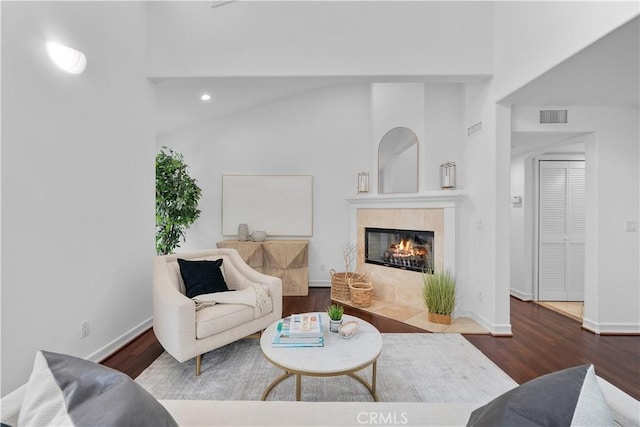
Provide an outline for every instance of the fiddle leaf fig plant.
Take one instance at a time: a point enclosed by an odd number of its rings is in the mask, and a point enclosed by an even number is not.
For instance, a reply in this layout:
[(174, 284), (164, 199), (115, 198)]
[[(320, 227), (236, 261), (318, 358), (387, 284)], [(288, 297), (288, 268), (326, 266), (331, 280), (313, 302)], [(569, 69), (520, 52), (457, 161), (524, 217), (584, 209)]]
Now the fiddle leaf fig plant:
[(197, 184), (197, 180), (191, 177), (188, 172), (188, 167), (185, 163), (183, 155), (163, 146), (161, 150), (156, 156), (156, 202), (155, 206), (156, 218), (156, 251), (159, 255), (171, 253), (175, 248), (179, 247), (180, 239), (185, 240), (185, 232), (199, 216), (201, 212), (198, 208), (198, 203), (201, 197), (201, 190)]

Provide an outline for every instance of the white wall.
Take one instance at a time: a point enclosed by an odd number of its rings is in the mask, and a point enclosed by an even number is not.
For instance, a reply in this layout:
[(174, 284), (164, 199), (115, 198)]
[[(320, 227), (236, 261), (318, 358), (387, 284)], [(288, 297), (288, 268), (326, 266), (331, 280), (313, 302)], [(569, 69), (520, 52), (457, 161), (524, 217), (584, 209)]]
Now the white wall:
[[(536, 251), (534, 237), (536, 230), (534, 213), (537, 205), (535, 188), (537, 160), (540, 156), (550, 154), (557, 154), (566, 158), (575, 158), (574, 154), (579, 154), (584, 160), (585, 140), (589, 137), (579, 136), (554, 145), (548, 146), (512, 157), (511, 168), (511, 196), (522, 196), (522, 203), (511, 205), (510, 228), (510, 240), (511, 244), (510, 257), (510, 290), (512, 295), (523, 300), (534, 300), (536, 295), (534, 276), (534, 251)], [(520, 118), (516, 114), (512, 119), (517, 120)], [(539, 136), (544, 139), (544, 130)], [(550, 131), (554, 130), (546, 128)]]
[[(586, 239), (585, 309), (584, 316), (584, 326), (597, 332), (640, 332), (640, 309), (637, 303), (640, 299), (639, 279), (637, 265), (640, 258), (638, 232), (624, 232), (624, 220), (629, 219), (639, 219), (638, 202), (640, 191), (638, 184), (639, 118), (637, 109), (633, 107), (613, 106), (570, 106), (571, 122), (562, 128), (568, 132), (593, 132), (593, 136), (586, 138)], [(519, 107), (514, 109), (514, 131), (543, 131), (546, 127), (537, 123), (538, 107)]]
[(457, 188), (465, 188), (466, 176), (466, 166), (464, 156), (462, 155), (465, 141), (465, 96), (464, 85), (455, 83), (426, 83), (424, 87), (425, 109), (425, 138), (421, 153), (422, 171), (421, 190), (440, 190), (439, 173), (439, 165), (451, 161), (456, 163), (457, 168)]
[(501, 136), (497, 124), (499, 117), (502, 123), (509, 118), (508, 113), (497, 110), (491, 89), (491, 81), (477, 84), (468, 84), (465, 89), (465, 122), (467, 127), (479, 122), (483, 122), (483, 131), (466, 138), (464, 146), (463, 156), (466, 167), (466, 187), (469, 193), (469, 199), (462, 204), (460, 212), (461, 222), (462, 255), (471, 261), (468, 279), (471, 283), (468, 297), (476, 319), (495, 334), (511, 334), (509, 315), (508, 256), (508, 231), (503, 228), (505, 211), (508, 215), (509, 197), (508, 180), (501, 176), (503, 172), (496, 167), (500, 156), (505, 154), (505, 148), (499, 149), (497, 144)]
[(631, 19), (638, 14), (638, 3), (634, 1), (534, 1), (530, 2), (514, 1), (497, 1), (495, 5), (494, 86), (496, 98), (500, 99), (529, 82)]
[(369, 169), (372, 153), (370, 149), (371, 125), (370, 88), (365, 84), (331, 86), (247, 110), (226, 118), (191, 127), (159, 138), (158, 147), (165, 145), (183, 153), (193, 177), (197, 179), (203, 191), (200, 219), (190, 228), (180, 250), (211, 248), (221, 239), (234, 237), (221, 235), (221, 176), (227, 174), (310, 174), (314, 180), (313, 200), (314, 212), (313, 223), (314, 233), (310, 240), (309, 252), (310, 280), (314, 283), (329, 283), (329, 269), (342, 270), (342, 245), (349, 240), (347, 199), (355, 196), (357, 188), (357, 173)]
[[(145, 7), (140, 3), (58, 2), (2, 2), (2, 369), (2, 396), (26, 382), (37, 350), (42, 349), (98, 359), (114, 340), (134, 331), (151, 317), (151, 260), (154, 254), (154, 139), (151, 117), (153, 106), (152, 88), (145, 78)], [(46, 54), (45, 41), (51, 38), (79, 49), (87, 55), (88, 65), (85, 73), (76, 76), (62, 72), (51, 63)], [(82, 321), (90, 321), (90, 336), (80, 339), (80, 327)]]
[[(380, 142), (387, 132), (397, 127), (406, 127), (414, 132), (418, 140), (418, 153), (419, 159), (416, 159), (416, 167), (419, 166), (418, 175), (418, 189), (422, 189), (422, 181), (424, 174), (424, 164), (423, 160), (427, 144), (424, 131), (425, 125), (425, 102), (424, 85), (420, 83), (373, 83), (371, 87), (371, 104), (370, 108), (372, 112), (372, 133), (373, 137), (370, 141), (370, 149), (373, 156), (372, 172), (373, 181), (371, 187), (371, 193), (377, 193), (379, 188), (378, 165), (379, 146)], [(387, 188), (386, 192), (393, 192), (392, 188)]]
[(175, 2), (149, 2), (150, 71), (152, 76), (164, 77), (237, 76), (267, 75), (284, 76), (439, 75), (490, 75), (492, 68), (493, 5), (489, 2), (407, 2), (385, 1), (359, 2), (238, 2), (214, 9), (209, 8), (209, 2)]
[[(310, 279), (312, 284), (329, 284), (329, 269), (342, 270), (342, 245), (349, 240), (347, 199), (356, 196), (357, 172), (371, 171), (371, 192), (375, 194), (378, 137), (393, 127), (402, 125), (410, 127), (418, 134), (422, 156), (431, 157), (455, 160), (463, 142), (460, 129), (456, 124), (463, 121), (464, 109), (462, 104), (463, 90), (460, 85), (446, 84), (442, 87), (430, 86), (428, 93), (421, 84), (384, 86), (386, 97), (380, 97), (380, 86), (365, 84), (346, 84), (326, 87), (247, 110), (226, 118), (205, 123), (159, 137), (158, 148), (165, 145), (183, 153), (192, 173), (203, 189), (200, 218), (187, 233), (187, 239), (179, 250), (188, 250), (214, 247), (217, 241), (234, 236), (222, 236), (220, 228), (221, 175), (245, 173), (254, 174), (287, 173), (310, 174), (314, 176), (314, 234), (310, 241)], [(425, 122), (433, 124), (434, 131), (423, 138)], [(420, 174), (437, 175), (437, 168), (421, 169)], [(424, 96), (434, 92), (437, 96)], [(399, 98), (408, 102), (396, 102)]]
[(526, 250), (525, 243), (525, 234), (527, 231), (524, 224), (525, 216), (525, 211), (530, 205), (532, 201), (524, 197), (526, 185), (525, 178), (525, 172), (527, 156), (520, 156), (512, 159), (511, 166), (511, 196), (522, 196), (522, 203), (511, 204), (510, 229), (510, 286), (511, 294), (523, 300), (531, 300), (533, 296), (531, 288), (531, 282), (526, 280), (530, 277), (530, 272), (526, 272), (525, 254)]

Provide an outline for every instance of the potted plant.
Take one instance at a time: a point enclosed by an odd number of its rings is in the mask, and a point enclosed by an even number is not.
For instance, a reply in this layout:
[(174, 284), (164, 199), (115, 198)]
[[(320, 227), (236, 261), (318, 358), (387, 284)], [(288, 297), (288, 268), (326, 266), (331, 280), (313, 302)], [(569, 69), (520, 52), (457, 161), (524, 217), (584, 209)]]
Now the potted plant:
[(337, 304), (331, 304), (327, 309), (327, 314), (330, 320), (329, 325), (329, 332), (338, 332), (338, 328), (342, 325), (342, 319), (344, 312), (344, 308)]
[(428, 311), (428, 319), (430, 322), (451, 325), (451, 314), (454, 309), (456, 301), (456, 279), (447, 271), (437, 271), (432, 274), (423, 273), (423, 298)]
[(182, 154), (163, 147), (156, 157), (156, 202), (155, 206), (156, 216), (156, 248), (157, 254), (169, 254), (179, 245), (180, 238), (184, 239), (186, 230), (200, 215), (198, 205), (201, 195), (201, 190), (196, 183), (196, 180), (190, 177)]

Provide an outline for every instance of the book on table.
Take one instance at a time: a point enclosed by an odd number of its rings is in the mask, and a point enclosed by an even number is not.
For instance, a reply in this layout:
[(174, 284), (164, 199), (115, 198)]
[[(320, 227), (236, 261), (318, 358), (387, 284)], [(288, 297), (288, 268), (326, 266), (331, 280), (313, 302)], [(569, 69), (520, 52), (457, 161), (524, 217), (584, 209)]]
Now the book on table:
[(286, 322), (288, 322), (288, 331), (285, 332), (291, 337), (323, 337), (322, 329), (321, 316), (319, 313), (306, 313), (304, 314), (293, 314), (288, 318), (282, 319)]
[[(324, 338), (322, 334), (322, 328), (319, 314), (315, 315), (314, 319), (292, 319), (293, 316), (283, 319), (279, 321), (274, 332), (272, 343), (273, 347), (322, 347), (324, 344)], [(294, 322), (311, 322), (312, 320), (319, 324), (311, 328), (319, 327), (320, 334), (315, 333), (311, 333), (307, 330), (302, 334), (291, 334), (291, 324)]]

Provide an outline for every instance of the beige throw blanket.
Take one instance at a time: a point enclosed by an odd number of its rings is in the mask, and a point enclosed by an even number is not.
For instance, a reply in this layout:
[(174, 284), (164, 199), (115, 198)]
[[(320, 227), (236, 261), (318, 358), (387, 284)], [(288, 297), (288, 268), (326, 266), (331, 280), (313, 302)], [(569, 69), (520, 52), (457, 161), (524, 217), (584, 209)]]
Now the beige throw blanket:
[(203, 294), (192, 298), (196, 305), (196, 311), (217, 304), (240, 304), (252, 306), (254, 311), (254, 318), (260, 317), (272, 310), (272, 303), (270, 298), (261, 285), (252, 281), (248, 288), (234, 291), (213, 293), (209, 294)]

